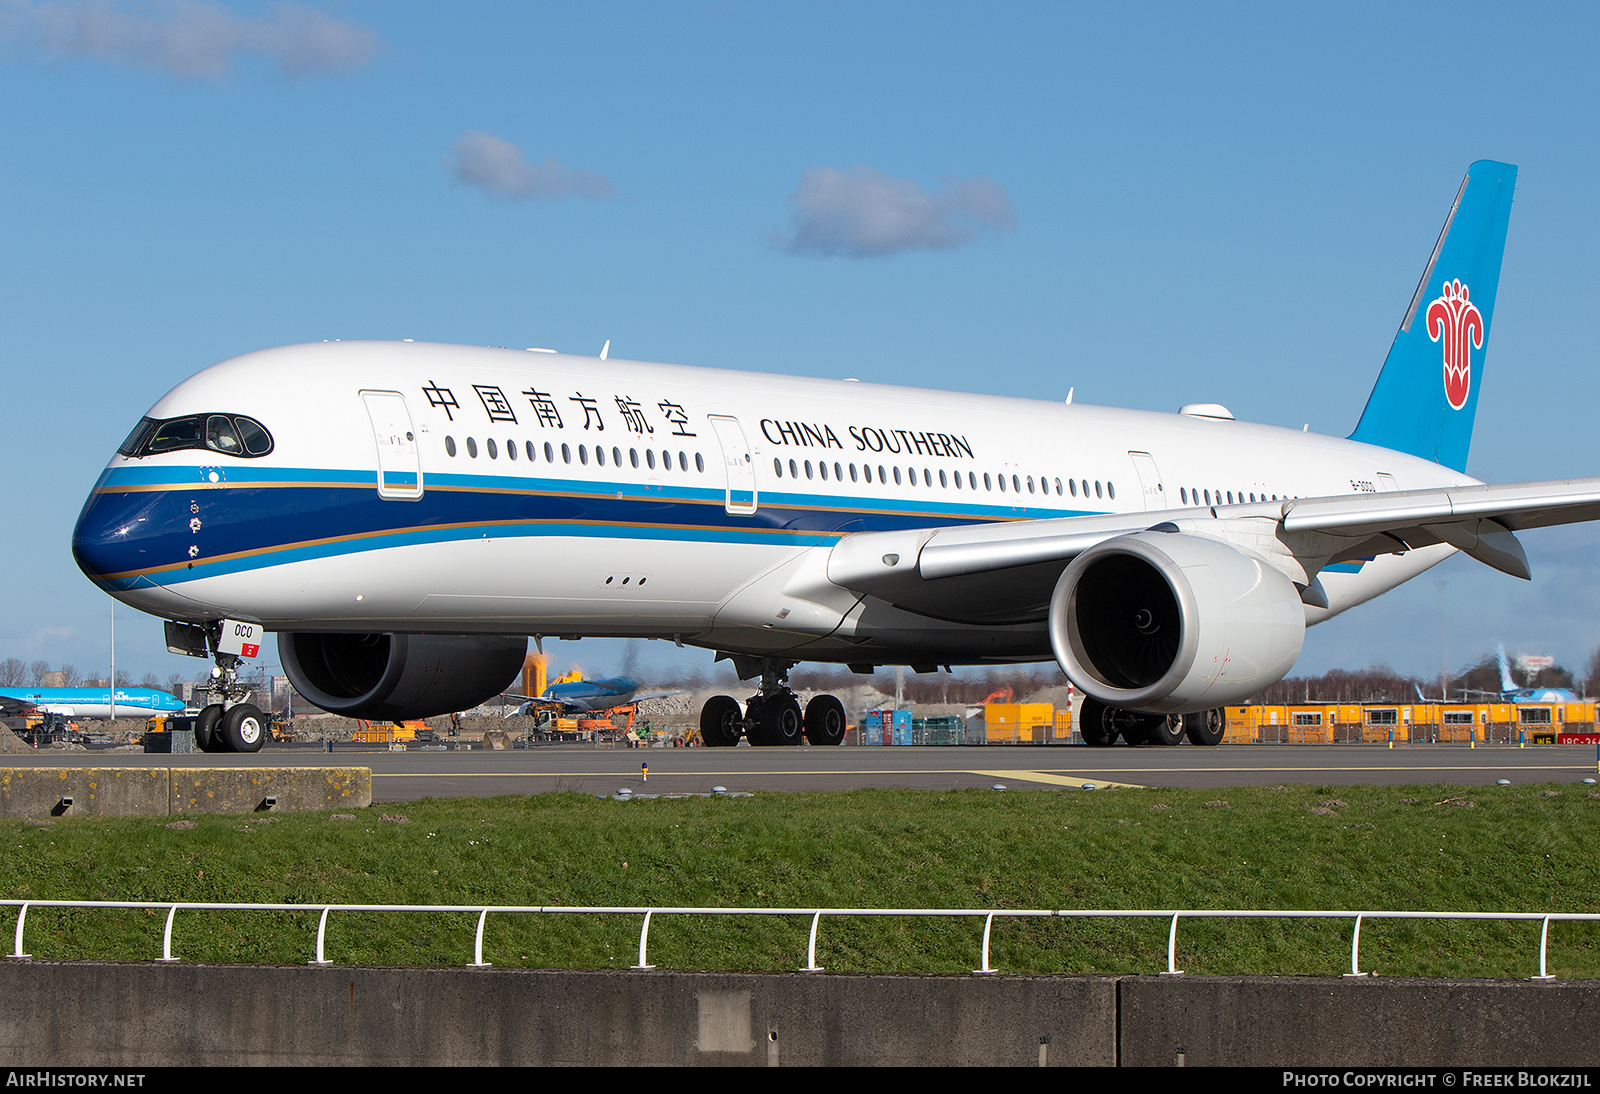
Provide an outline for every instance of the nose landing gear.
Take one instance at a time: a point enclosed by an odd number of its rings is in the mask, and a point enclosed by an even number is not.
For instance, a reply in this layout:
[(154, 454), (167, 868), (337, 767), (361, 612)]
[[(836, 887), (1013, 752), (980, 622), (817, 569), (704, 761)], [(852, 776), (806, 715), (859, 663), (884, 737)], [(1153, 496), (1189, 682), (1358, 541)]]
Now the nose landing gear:
[[(212, 659), (211, 682), (203, 689), (212, 701), (202, 709), (195, 721), (195, 745), (203, 752), (222, 752), (251, 753), (259, 751), (269, 734), (267, 719), (259, 707), (249, 701), (252, 691), (239, 681), (238, 670), (243, 658), (221, 650), (224, 627), (237, 622), (225, 620), (204, 627), (172, 622), (165, 624), (168, 650)], [(238, 624), (239, 628), (256, 626), (249, 624)]]

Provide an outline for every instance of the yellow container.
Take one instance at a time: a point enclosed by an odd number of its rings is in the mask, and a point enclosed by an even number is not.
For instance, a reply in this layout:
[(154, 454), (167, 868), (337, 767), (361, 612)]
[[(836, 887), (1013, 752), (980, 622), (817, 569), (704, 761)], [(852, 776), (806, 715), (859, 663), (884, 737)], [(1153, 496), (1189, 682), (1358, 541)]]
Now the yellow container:
[(1227, 743), (1254, 743), (1264, 740), (1276, 741), (1284, 731), (1284, 707), (1260, 706), (1225, 707), (1226, 734), (1223, 740)]
[(1053, 704), (1047, 703), (1019, 704), (1010, 703), (1006, 704), (985, 704), (986, 737), (990, 741), (1013, 741), (1043, 743), (1053, 727), (1055, 715)]
[(1054, 718), (1054, 735), (1056, 740), (1064, 740), (1070, 737), (1072, 732), (1072, 713), (1070, 707), (1055, 711)]

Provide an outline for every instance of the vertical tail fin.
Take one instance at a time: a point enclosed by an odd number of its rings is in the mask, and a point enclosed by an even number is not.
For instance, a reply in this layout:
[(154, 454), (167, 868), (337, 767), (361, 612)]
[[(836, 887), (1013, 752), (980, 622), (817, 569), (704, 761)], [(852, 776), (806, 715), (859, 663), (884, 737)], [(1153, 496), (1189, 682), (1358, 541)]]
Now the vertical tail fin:
[(1484, 159), (1470, 166), (1364, 410), (1351, 439), (1427, 458), (1460, 471), (1465, 470), (1499, 278), (1517, 167)]

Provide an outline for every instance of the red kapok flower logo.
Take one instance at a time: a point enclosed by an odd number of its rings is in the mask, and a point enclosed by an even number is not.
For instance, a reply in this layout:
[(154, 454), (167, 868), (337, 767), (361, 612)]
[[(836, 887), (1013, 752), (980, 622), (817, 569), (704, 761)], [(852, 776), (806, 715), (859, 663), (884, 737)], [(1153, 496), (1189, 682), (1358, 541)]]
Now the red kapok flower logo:
[(1471, 387), (1471, 368), (1470, 349), (1484, 346), (1484, 325), (1481, 313), (1469, 300), (1469, 288), (1458, 279), (1444, 283), (1441, 296), (1429, 304), (1425, 317), (1429, 337), (1442, 345), (1444, 390), (1452, 409), (1460, 410), (1465, 406)]

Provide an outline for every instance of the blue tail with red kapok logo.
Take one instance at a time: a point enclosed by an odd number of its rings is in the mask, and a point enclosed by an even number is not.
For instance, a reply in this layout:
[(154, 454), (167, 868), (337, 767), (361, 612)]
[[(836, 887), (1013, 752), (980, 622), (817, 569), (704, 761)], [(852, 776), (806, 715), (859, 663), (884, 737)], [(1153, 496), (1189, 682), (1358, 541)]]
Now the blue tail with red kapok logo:
[(1426, 458), (1459, 471), (1465, 471), (1518, 168), (1512, 165), (1485, 160), (1470, 165), (1364, 411), (1350, 439)]

